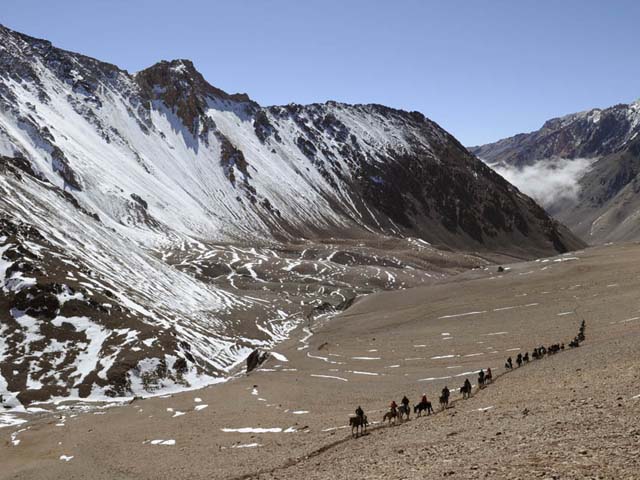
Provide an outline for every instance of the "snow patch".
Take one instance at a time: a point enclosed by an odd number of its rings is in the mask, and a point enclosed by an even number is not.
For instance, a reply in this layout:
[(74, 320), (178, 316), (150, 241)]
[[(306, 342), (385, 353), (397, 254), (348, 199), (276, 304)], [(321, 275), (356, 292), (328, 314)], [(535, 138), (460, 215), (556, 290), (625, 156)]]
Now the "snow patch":
[(344, 382), (348, 382), (348, 379), (336, 376), (325, 375), (315, 374), (310, 374), (311, 377), (321, 378), (334, 379), (339, 380)]
[(494, 408), (494, 406), (487, 406), (489, 407), (484, 407), (476, 409), (476, 411), (483, 412), (490, 410)]
[(225, 428), (219, 429), (223, 432), (228, 433), (256, 433), (260, 434), (269, 433), (292, 433), (297, 431), (292, 427), (285, 429), (278, 427), (267, 428), (259, 427), (242, 427), (240, 428)]
[(162, 439), (157, 439), (149, 442), (152, 445), (160, 445), (171, 446), (176, 445), (176, 441), (173, 439), (164, 440)]
[(289, 361), (287, 357), (286, 356), (276, 352), (272, 351), (273, 352), (270, 352), (278, 361), (283, 362), (287, 362)]
[(439, 317), (437, 318), (440, 319), (444, 319), (461, 317), (475, 315), (486, 313), (486, 311), (471, 311), (473, 312), (469, 312), (457, 314), (447, 315)]

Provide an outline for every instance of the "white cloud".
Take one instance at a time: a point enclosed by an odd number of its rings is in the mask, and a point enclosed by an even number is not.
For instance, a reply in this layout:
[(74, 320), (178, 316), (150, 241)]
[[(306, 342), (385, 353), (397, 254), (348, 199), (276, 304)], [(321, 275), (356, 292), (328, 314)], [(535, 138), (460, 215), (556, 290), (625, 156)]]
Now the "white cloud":
[(488, 165), (524, 193), (533, 198), (544, 207), (548, 207), (560, 200), (572, 200), (576, 199), (580, 189), (578, 181), (588, 170), (596, 159), (575, 158), (577, 159), (547, 159), (538, 161), (533, 164), (522, 167), (517, 167), (501, 164)]

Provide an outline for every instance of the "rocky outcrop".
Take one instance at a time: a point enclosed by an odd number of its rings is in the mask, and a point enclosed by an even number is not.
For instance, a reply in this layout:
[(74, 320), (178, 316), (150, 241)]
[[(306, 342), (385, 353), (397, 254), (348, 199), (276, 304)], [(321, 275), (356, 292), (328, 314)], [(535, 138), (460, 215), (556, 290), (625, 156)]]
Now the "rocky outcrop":
[(249, 373), (257, 368), (265, 362), (269, 356), (268, 352), (262, 351), (258, 349), (253, 350), (246, 360), (246, 373)]
[(190, 60), (162, 61), (136, 74), (135, 81), (140, 86), (142, 99), (148, 101), (161, 101), (169, 108), (173, 110), (190, 132), (196, 136), (206, 124), (207, 98), (211, 97), (238, 103), (252, 103), (247, 94), (229, 94), (209, 84), (195, 68)]

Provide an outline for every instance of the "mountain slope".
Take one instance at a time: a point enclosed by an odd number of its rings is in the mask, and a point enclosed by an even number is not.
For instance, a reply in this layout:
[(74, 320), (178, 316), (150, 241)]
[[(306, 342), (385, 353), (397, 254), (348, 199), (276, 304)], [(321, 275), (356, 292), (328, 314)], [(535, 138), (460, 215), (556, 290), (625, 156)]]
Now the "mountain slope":
[(618, 105), (605, 109), (596, 109), (547, 121), (540, 130), (527, 134), (521, 134), (490, 144), (470, 148), (473, 152), (498, 171), (527, 191), (532, 185), (525, 185), (533, 177), (544, 185), (536, 187), (541, 194), (538, 198), (554, 216), (570, 227), (572, 231), (590, 243), (639, 239), (640, 235), (636, 220), (640, 214), (640, 198), (637, 194), (640, 189), (640, 137), (640, 101), (626, 105)]
[(192, 386), (218, 378), (257, 347), (270, 348), (305, 318), (347, 306), (357, 295), (385, 288), (402, 288), (427, 282), (434, 277), (487, 263), (477, 256), (446, 253), (432, 246), (527, 257), (567, 251), (583, 244), (533, 202), (479, 161), (438, 125), (421, 115), (374, 105), (321, 104), (262, 107), (243, 94), (230, 95), (208, 84), (188, 60), (164, 61), (133, 75), (114, 66), (56, 48), (49, 43), (0, 27), (0, 289), (1, 329), (4, 341), (0, 346), (0, 390), (17, 393), (21, 402), (68, 396), (114, 396)]

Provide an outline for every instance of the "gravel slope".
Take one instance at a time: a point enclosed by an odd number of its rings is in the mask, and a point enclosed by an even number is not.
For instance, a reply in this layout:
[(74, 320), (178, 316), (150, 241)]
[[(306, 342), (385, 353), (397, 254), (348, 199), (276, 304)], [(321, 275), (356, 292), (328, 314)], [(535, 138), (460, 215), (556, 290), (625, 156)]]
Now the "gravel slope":
[[(74, 411), (59, 411), (64, 419), (47, 416), (16, 428), (0, 430), (1, 478), (41, 479), (62, 478), (128, 479), (223, 478), (253, 477), (266, 478), (435, 478), (638, 478), (640, 393), (638, 359), (640, 327), (638, 298), (640, 249), (636, 244), (600, 247), (552, 259), (510, 265), (505, 273), (477, 269), (445, 284), (373, 295), (359, 302), (343, 314), (280, 346), (277, 351), (289, 361), (272, 357), (259, 372), (210, 388), (75, 416)], [(373, 421), (379, 421), (388, 402), (407, 394), (415, 402), (424, 391), (433, 399), (446, 382), (450, 388), (459, 387), (467, 376), (474, 382), (476, 374), (464, 374), (489, 366), (498, 374), (506, 357), (540, 344), (572, 339), (583, 317), (587, 324), (587, 339), (581, 348), (541, 360), (503, 376), (468, 401), (458, 401), (448, 411), (393, 427), (373, 428), (370, 435), (353, 441), (344, 426), (348, 414), (360, 403)], [(277, 433), (224, 431), (241, 428), (283, 429)], [(21, 443), (14, 447), (11, 434), (21, 428), (29, 428), (13, 437)], [(61, 455), (74, 456), (70, 461), (60, 460)], [(151, 444), (158, 439), (169, 444)]]

